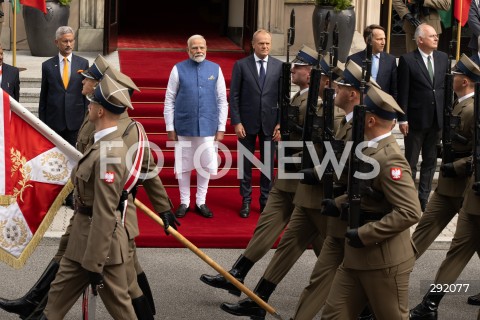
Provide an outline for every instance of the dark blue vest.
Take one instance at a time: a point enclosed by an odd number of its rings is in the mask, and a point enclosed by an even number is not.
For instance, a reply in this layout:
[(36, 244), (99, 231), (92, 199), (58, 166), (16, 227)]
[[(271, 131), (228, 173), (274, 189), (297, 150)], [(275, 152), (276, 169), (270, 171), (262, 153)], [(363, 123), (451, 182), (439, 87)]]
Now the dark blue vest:
[(174, 125), (177, 135), (182, 136), (213, 136), (217, 133), (219, 114), (217, 100), (217, 93), (216, 89), (219, 71), (219, 66), (216, 64), (207, 60), (199, 63), (189, 59), (176, 64), (179, 77), (179, 88), (175, 99), (174, 118)]

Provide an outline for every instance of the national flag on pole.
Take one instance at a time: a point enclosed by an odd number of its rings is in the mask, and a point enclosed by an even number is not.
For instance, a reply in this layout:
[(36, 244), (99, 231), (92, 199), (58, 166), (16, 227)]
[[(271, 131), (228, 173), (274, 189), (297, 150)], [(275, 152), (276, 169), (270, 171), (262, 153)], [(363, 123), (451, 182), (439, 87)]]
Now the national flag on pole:
[(454, 11), (454, 15), (455, 19), (457, 19), (459, 23), (462, 27), (467, 23), (468, 19), (468, 15), (471, 2), (471, 0), (455, 0), (453, 1)]
[(25, 6), (28, 6), (36, 8), (43, 12), (45, 15), (46, 13), (46, 1), (44, 0), (20, 0), (20, 3)]
[(22, 267), (44, 235), (65, 198), (73, 188), (69, 180), (71, 171), (81, 157), (80, 153), (57, 135), (42, 122), (0, 89), (1, 96), (0, 103), (0, 128), (4, 127), (0, 132), (0, 256), (0, 260), (15, 268)]

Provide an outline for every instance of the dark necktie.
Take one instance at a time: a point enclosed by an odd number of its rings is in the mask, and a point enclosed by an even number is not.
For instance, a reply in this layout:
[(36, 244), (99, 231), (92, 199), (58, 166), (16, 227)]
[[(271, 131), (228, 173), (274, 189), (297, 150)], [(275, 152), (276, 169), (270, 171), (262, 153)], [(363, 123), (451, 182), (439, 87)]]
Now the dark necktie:
[(266, 76), (265, 69), (263, 65), (264, 60), (258, 60), (259, 64), (260, 62), (259, 80), (260, 87), (263, 88), (263, 87), (265, 80)]
[(431, 57), (429, 54), (427, 61), (428, 59), (428, 71), (430, 78), (430, 79), (433, 84), (434, 80), (434, 76), (432, 62)]

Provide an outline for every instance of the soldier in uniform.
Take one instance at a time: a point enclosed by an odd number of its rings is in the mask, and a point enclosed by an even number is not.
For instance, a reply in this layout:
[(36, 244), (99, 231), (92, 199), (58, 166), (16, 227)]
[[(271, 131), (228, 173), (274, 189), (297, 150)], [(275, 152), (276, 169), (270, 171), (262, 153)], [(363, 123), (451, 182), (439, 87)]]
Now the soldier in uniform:
[[(154, 315), (156, 313), (155, 306), (149, 283), (137, 257), (134, 239), (139, 233), (136, 213), (136, 209), (131, 193), (128, 199), (127, 215), (125, 226), (129, 240), (129, 258), (127, 262), (127, 269), (129, 277), (129, 292), (139, 319), (151, 319), (148, 310)], [(69, 225), (60, 240), (58, 251), (43, 274), (34, 286), (21, 298), (13, 300), (0, 299), (0, 307), (6, 311), (16, 313), (26, 318), (29, 314), (38, 315), (44, 310), (49, 287), (55, 276), (61, 259), (67, 246), (74, 215), (71, 220)], [(156, 211), (162, 213), (165, 226), (170, 225), (175, 228), (178, 223), (170, 211), (172, 206), (161, 180), (156, 172), (157, 168), (149, 149), (145, 149), (142, 167), (142, 173), (151, 173), (151, 175), (140, 179)], [(88, 70), (80, 70), (84, 76), (82, 94), (91, 94), (103, 75), (108, 75), (113, 79), (129, 89), (130, 96), (138, 88), (128, 76), (111, 67), (100, 54)], [(119, 130), (123, 132), (122, 137), (129, 148), (138, 142), (138, 131), (135, 127), (138, 123), (129, 118), (127, 110), (119, 116)], [(79, 131), (76, 147), (83, 154), (93, 139), (95, 126), (88, 120), (88, 110), (86, 117)], [(145, 297), (148, 301), (148, 305), (146, 305)]]
[[(124, 261), (128, 254), (128, 243), (126, 231), (122, 223), (123, 218), (119, 206), (123, 189), (128, 179), (128, 168), (125, 162), (128, 149), (124, 143), (118, 128), (118, 119), (127, 107), (132, 108), (127, 88), (123, 87), (106, 75), (95, 90), (94, 94), (87, 97), (91, 102), (89, 106), (89, 120), (95, 124), (95, 142), (86, 152), (72, 172), (72, 180), (75, 186), (74, 195), (76, 201), (75, 216), (72, 225), (69, 242), (60, 264), (59, 269), (49, 291), (47, 305), (41, 319), (63, 319), (86, 287), (91, 283), (94, 293), (97, 289), (101, 297), (110, 296), (112, 303), (106, 303), (107, 310), (114, 319), (135, 319), (136, 317), (128, 292), (128, 286)], [(106, 163), (106, 159), (114, 159), (119, 162)], [(101, 158), (101, 152), (106, 152), (107, 158)]]
[[(297, 187), (293, 201), (295, 206), (286, 230), (273, 257), (254, 291), (258, 295), (265, 301), (267, 301), (277, 286), (311, 243), (316, 255), (319, 256), (325, 234), (326, 218), (320, 214), (323, 195), (323, 186), (319, 183), (312, 184), (304, 183), (300, 183)], [(250, 298), (246, 298), (236, 303), (223, 303), (221, 306), (222, 310), (237, 316), (249, 316), (256, 319), (264, 319), (266, 311), (261, 308)], [(320, 92), (323, 92), (324, 86), (328, 84), (329, 64), (324, 58), (320, 64), (322, 71)], [(323, 116), (323, 103), (319, 103), (316, 114), (319, 118)], [(321, 151), (322, 144), (319, 143), (315, 146), (319, 155)], [(317, 132), (316, 135), (322, 134)]]
[[(361, 227), (347, 230), (345, 235), (346, 239), (344, 258), (335, 275), (322, 315), (322, 319), (352, 319), (360, 313), (368, 301), (377, 319), (408, 319), (408, 293), (409, 277), (415, 263), (415, 248), (411, 242), (409, 228), (419, 220), (421, 211), (409, 165), (391, 132), (397, 113), (403, 112), (392, 96), (375, 87), (370, 87), (364, 102), (367, 111), (365, 119), (365, 136), (368, 141), (368, 147), (363, 151), (364, 155), (377, 162), (378, 174), (368, 181), (372, 190), (383, 194), (382, 199), (366, 194), (361, 196)], [(375, 175), (374, 169), (368, 174)]]
[[(269, 194), (265, 208), (260, 216), (252, 238), (249, 243), (245, 251), (237, 260), (229, 272), (238, 280), (243, 283), (247, 274), (254, 264), (258, 261), (271, 249), (273, 245), (285, 228), (290, 219), (294, 207), (293, 202), (295, 193), (299, 180), (277, 177)], [(296, 57), (292, 62), (291, 77), (294, 84), (298, 85), (300, 90), (296, 92), (291, 101), (289, 114), (294, 114), (299, 115), (289, 120), (290, 128), (290, 141), (301, 141), (303, 123), (306, 111), (310, 77), (310, 73), (312, 66), (318, 63), (316, 51), (304, 45), (299, 51)], [(229, 282), (221, 275), (212, 276), (204, 274), (200, 278), (201, 281), (213, 287), (227, 290), (232, 294), (240, 297), (241, 291)], [(295, 168), (293, 163), (289, 166), (285, 165), (285, 173), (297, 172), (299, 168)]]
[[(437, 272), (434, 283), (442, 285), (454, 283), (474, 254), (480, 246), (480, 197), (471, 187), (479, 184), (472, 175), (465, 188), (456, 181), (465, 182), (465, 178), (461, 178), (465, 173), (465, 158), (460, 158), (453, 163), (447, 171), (450, 175), (458, 175), (457, 179), (448, 179), (448, 188), (446, 187), (442, 198), (443, 202), (438, 204), (435, 208), (443, 203), (444, 209), (436, 215), (443, 213), (444, 217), (439, 219), (445, 220), (452, 217), (458, 210), (458, 206), (462, 205), (458, 216), (456, 230), (449, 249), (445, 258)], [(453, 112), (461, 117), (460, 127), (456, 131), (472, 137), (475, 124), (473, 113), (473, 97), (467, 93), (474, 90), (474, 81), (480, 81), (480, 68), (464, 55), (456, 65), (454, 84), (455, 92), (459, 91), (466, 99), (459, 98)], [(428, 290), (421, 303), (410, 311), (410, 319), (437, 319), (438, 306), (445, 293), (441, 290)], [(460, 90), (461, 84), (471, 87), (467, 92), (466, 88)], [(463, 145), (460, 149), (455, 149), (463, 152), (467, 150)], [(464, 198), (462, 203), (462, 193), (457, 190), (462, 189)], [(436, 194), (440, 190), (440, 182)], [(418, 242), (419, 236), (416, 236)]]
[[(326, 238), (324, 241), (322, 249), (311, 275), (309, 284), (304, 289), (297, 304), (296, 310), (293, 319), (312, 319), (320, 310), (325, 302), (335, 275), (336, 270), (343, 260), (344, 254), (345, 233), (347, 230), (347, 223), (344, 219), (340, 219), (340, 214), (337, 209), (333, 199), (324, 199), (322, 214), (327, 215), (327, 225)], [(362, 71), (361, 67), (352, 60), (347, 63), (343, 78), (335, 83), (337, 84), (335, 101), (335, 105), (342, 109), (346, 115), (340, 125), (336, 133), (335, 140), (344, 141), (352, 141), (352, 135), (351, 131), (352, 127), (354, 106), (360, 104)], [(342, 193), (346, 191), (347, 187), (347, 170), (344, 170), (339, 178), (335, 182), (335, 189), (340, 190), (336, 193)], [(309, 180), (318, 181), (320, 180), (317, 173), (317, 169), (305, 170), (306, 175), (310, 176)], [(378, 84), (372, 80), (366, 85), (378, 87)], [(331, 210), (337, 211), (332, 214)]]
[(449, 11), (452, 0), (416, 0), (412, 1), (400, 0), (393, 0), (393, 7), (403, 21), (403, 27), (406, 38), (406, 53), (410, 52), (416, 49), (417, 45), (413, 37), (416, 29), (421, 23), (426, 23), (433, 27), (439, 36), (442, 32), (441, 22), (438, 10), (442, 10)]
[(473, 128), (473, 111), (475, 82), (480, 81), (480, 68), (470, 60), (466, 55), (462, 55), (461, 59), (457, 63), (454, 72), (453, 89), (457, 97), (453, 109), (453, 116), (458, 117), (460, 121), (454, 130), (455, 132), (452, 141), (452, 147), (455, 154), (455, 161), (451, 163), (442, 163), (437, 188), (433, 194), (412, 236), (412, 238), (417, 249), (417, 259), (423, 254), (461, 208), (464, 190), (470, 175), (470, 170), (466, 168), (472, 154)]

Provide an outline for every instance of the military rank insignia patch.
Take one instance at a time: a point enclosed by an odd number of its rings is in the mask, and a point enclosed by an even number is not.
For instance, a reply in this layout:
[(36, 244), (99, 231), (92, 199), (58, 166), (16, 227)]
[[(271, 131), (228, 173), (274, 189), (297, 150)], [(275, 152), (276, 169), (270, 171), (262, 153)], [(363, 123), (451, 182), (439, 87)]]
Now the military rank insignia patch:
[(115, 176), (114, 172), (105, 172), (105, 174), (104, 179), (106, 183), (113, 183), (114, 181), (114, 177), (115, 179), (114, 174)]
[(402, 176), (402, 169), (398, 167), (394, 167), (390, 169), (391, 178), (394, 180), (400, 180)]

